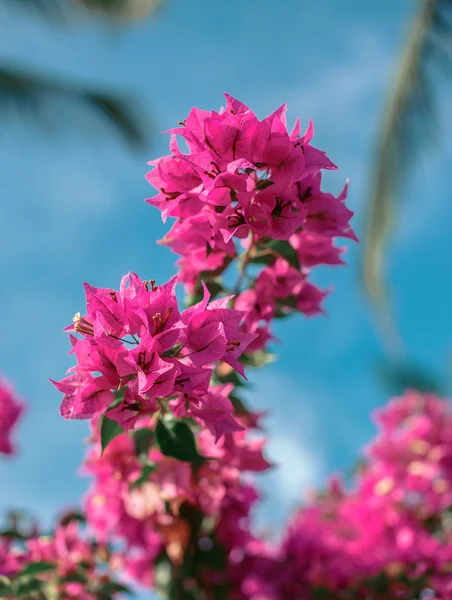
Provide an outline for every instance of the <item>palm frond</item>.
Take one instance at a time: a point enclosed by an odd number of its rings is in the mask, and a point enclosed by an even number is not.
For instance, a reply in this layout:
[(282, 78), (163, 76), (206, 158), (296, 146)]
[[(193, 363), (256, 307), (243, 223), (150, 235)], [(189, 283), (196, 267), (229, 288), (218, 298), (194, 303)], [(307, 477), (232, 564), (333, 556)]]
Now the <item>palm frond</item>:
[(116, 19), (127, 20), (139, 20), (151, 16), (159, 10), (166, 0), (74, 0), (85, 8), (98, 13), (103, 16), (109, 16)]
[(452, 0), (423, 0), (420, 10), (413, 23), (409, 37), (392, 86), (389, 101), (386, 107), (377, 148), (364, 249), (364, 256), (362, 274), (364, 286), (377, 311), (389, 337), (395, 338), (396, 333), (389, 307), (388, 295), (383, 275), (384, 251), (395, 222), (395, 203), (399, 198), (422, 147), (428, 142), (434, 142), (437, 131), (437, 116), (432, 78), (437, 68), (451, 63), (452, 49), (452, 21), (449, 12), (452, 8)]
[(94, 14), (125, 21), (142, 19), (152, 15), (160, 9), (165, 0), (3, 0), (3, 3), (12, 7), (30, 10), (44, 17), (61, 19), (67, 17), (72, 9), (80, 7)]
[(378, 377), (389, 395), (398, 395), (403, 394), (405, 390), (409, 389), (424, 392), (432, 392), (442, 396), (446, 393), (443, 383), (436, 372), (432, 372), (416, 362), (406, 358), (405, 362), (397, 363), (390, 361), (384, 360), (376, 364)]
[(42, 117), (47, 107), (58, 100), (70, 101), (83, 107), (99, 116), (120, 133), (123, 138), (134, 148), (142, 147), (146, 144), (145, 127), (129, 100), (114, 94), (82, 87), (78, 84), (53, 78), (47, 75), (31, 73), (16, 67), (0, 64), (0, 114), (6, 115), (12, 111), (17, 111), (20, 117), (26, 112), (38, 118)]

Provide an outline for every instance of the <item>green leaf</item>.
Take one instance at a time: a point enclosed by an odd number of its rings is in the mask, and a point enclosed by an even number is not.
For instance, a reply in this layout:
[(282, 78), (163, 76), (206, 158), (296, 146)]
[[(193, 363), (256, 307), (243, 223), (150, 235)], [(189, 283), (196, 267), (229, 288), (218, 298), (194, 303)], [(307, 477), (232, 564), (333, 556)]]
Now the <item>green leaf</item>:
[(83, 524), (87, 522), (85, 517), (81, 512), (71, 511), (61, 516), (60, 523), (65, 526), (72, 522), (72, 521), (76, 521)]
[(252, 367), (257, 368), (264, 366), (275, 361), (276, 359), (276, 355), (265, 350), (259, 350), (250, 354), (244, 354), (238, 359), (244, 366), (248, 366)]
[(0, 532), (0, 537), (11, 539), (17, 539), (24, 540), (27, 538), (22, 534), (14, 529), (7, 529)]
[(272, 253), (269, 252), (264, 254), (264, 253), (260, 254), (260, 252), (265, 252), (262, 250), (258, 250), (258, 255), (254, 256), (247, 261), (251, 264), (260, 264), (269, 265), (274, 263), (276, 259), (276, 256)]
[(205, 551), (201, 549), (199, 553), (202, 565), (206, 565), (216, 571), (221, 571), (225, 569), (227, 564), (227, 557), (226, 552), (223, 546), (219, 543), (214, 540), (211, 540), (212, 546), (209, 550)]
[(293, 315), (293, 311), (287, 311), (283, 310), (283, 307), (278, 306), (276, 309), (274, 318), (279, 319), (286, 318), (292, 315)]
[(110, 411), (118, 407), (122, 402), (124, 398), (125, 389), (120, 389), (122, 390), (115, 390), (114, 392), (115, 400), (107, 407), (106, 412)]
[(25, 566), (25, 567), (20, 574), (20, 577), (24, 576), (28, 576), (35, 575), (45, 572), (50, 571), (55, 569), (55, 565), (51, 562), (41, 561), (42, 562), (31, 563)]
[(101, 437), (101, 449), (102, 447), (101, 456), (102, 456), (105, 449), (110, 442), (116, 437), (124, 433), (125, 431), (115, 420), (110, 419), (103, 415), (102, 419), (100, 435)]
[(330, 600), (331, 598), (331, 591), (330, 589), (321, 587), (323, 588), (317, 588), (312, 590), (311, 593), (312, 600)]
[(185, 462), (195, 463), (199, 464), (205, 460), (199, 455), (196, 446), (195, 438), (193, 432), (185, 422), (173, 419), (167, 418), (165, 420), (161, 419), (158, 421), (155, 432), (157, 441), (161, 451), (166, 456), (172, 457)]
[(101, 590), (103, 594), (111, 595), (115, 594), (119, 592), (126, 593), (129, 595), (136, 595), (128, 587), (117, 582), (107, 582), (103, 584)]
[(233, 383), (235, 387), (243, 387), (247, 385), (237, 372), (233, 370), (226, 375), (221, 376), (216, 369), (214, 372), (215, 380), (220, 383)]
[(9, 578), (3, 575), (0, 575), (0, 597), (5, 597), (11, 595), (12, 595), (13, 591), (11, 586), (11, 582)]
[(272, 240), (267, 246), (275, 252), (286, 260), (290, 265), (294, 267), (298, 270), (300, 270), (300, 265), (298, 256), (297, 252), (291, 245), (288, 241), (278, 240)]
[(407, 362), (400, 364), (394, 364), (387, 362), (378, 366), (380, 377), (390, 393), (395, 394), (402, 394), (406, 389), (411, 389), (423, 392), (432, 392), (442, 394), (441, 387), (435, 376), (416, 363)]
[(290, 296), (283, 299), (278, 300), (275, 314), (275, 318), (284, 318), (293, 314), (297, 309), (297, 300), (294, 296)]
[[(46, 586), (44, 582), (38, 579), (33, 579), (25, 578), (24, 580), (20, 579), (15, 581), (15, 593), (14, 598), (22, 598), (28, 600), (31, 598), (29, 597), (36, 598), (35, 594), (41, 593), (41, 596), (38, 595), (38, 598), (41, 597), (44, 590)], [(47, 595), (43, 597), (47, 598)]]
[(132, 482), (130, 487), (133, 488), (138, 487), (147, 481), (152, 473), (157, 469), (157, 465), (156, 464), (149, 461), (148, 463), (143, 466), (141, 475), (134, 481)]
[(204, 291), (201, 284), (201, 279), (205, 283), (211, 295), (211, 299), (213, 299), (221, 293), (224, 292), (224, 287), (220, 278), (212, 277), (212, 273), (207, 272), (205, 273), (201, 273), (194, 294), (187, 297), (186, 301), (186, 305), (189, 307), (200, 302), (203, 298), (204, 294)]
[(246, 407), (242, 399), (237, 396), (233, 394), (232, 393), (229, 397), (229, 398), (234, 408), (234, 411), (236, 415), (241, 416), (245, 416), (249, 415), (249, 412)]
[(253, 257), (249, 259), (249, 263), (269, 265), (274, 263), (278, 255), (285, 259), (289, 264), (298, 270), (300, 270), (300, 265), (298, 255), (296, 251), (288, 241), (276, 240), (270, 240), (269, 242), (258, 246), (256, 253)]
[(76, 572), (67, 575), (59, 579), (60, 583), (77, 582), (82, 583), (86, 583), (89, 581), (88, 580), (87, 576), (82, 573)]
[(154, 433), (151, 429), (143, 428), (144, 429), (133, 430), (132, 435), (135, 445), (135, 453), (137, 457), (147, 456), (152, 445), (154, 438)]
[(272, 185), (274, 185), (274, 182), (268, 179), (263, 179), (259, 181), (258, 181), (256, 185), (256, 190), (261, 191)]

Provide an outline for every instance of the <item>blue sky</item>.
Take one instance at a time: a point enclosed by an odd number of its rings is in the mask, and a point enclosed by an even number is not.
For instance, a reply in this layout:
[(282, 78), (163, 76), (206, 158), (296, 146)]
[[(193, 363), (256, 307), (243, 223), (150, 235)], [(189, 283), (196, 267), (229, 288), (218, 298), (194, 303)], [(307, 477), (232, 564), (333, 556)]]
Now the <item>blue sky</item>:
[[(101, 86), (121, 89), (135, 95), (147, 117), (153, 147), (131, 154), (108, 128), (66, 106), (57, 106), (52, 128), (40, 128), (30, 119), (13, 119), (1, 125), (0, 150), (1, 211), (0, 264), (2, 291), (0, 298), (0, 370), (13, 381), (30, 406), (20, 431), (20, 456), (0, 464), (0, 507), (26, 506), (46, 519), (62, 506), (74, 503), (89, 483), (75, 474), (85, 451), (81, 442), (88, 430), (85, 423), (64, 422), (58, 415), (60, 396), (46, 378), (61, 378), (70, 364), (68, 340), (61, 330), (83, 306), (82, 281), (114, 288), (128, 269), (163, 282), (174, 273), (172, 253), (154, 243), (166, 230), (157, 211), (142, 202), (152, 191), (144, 179), (149, 159), (168, 153), (168, 138), (157, 133), (174, 126), (195, 105), (207, 109), (220, 108), (225, 90), (247, 103), (261, 118), (287, 100), (290, 120), (300, 114), (303, 125), (312, 116), (316, 130), (315, 145), (325, 151), (341, 170), (325, 177), (325, 185), (337, 192), (350, 177), (350, 206), (356, 213), (354, 225), (360, 236), (365, 206), (369, 196), (368, 171), (383, 100), (413, 7), (408, 0), (392, 3), (325, 0), (314, 2), (231, 0), (226, 4), (196, 1), (170, 0), (156, 20), (114, 30), (84, 21), (72, 29), (51, 27), (34, 18), (0, 8), (3, 32), (0, 41), (0, 57)], [(296, 317), (277, 326), (279, 361), (260, 374), (249, 397), (254, 407), (269, 409), (270, 456), (283, 466), (262, 478), (266, 496), (259, 519), (276, 528), (309, 485), (318, 484), (333, 470), (347, 469), (373, 431), (369, 412), (386, 401), (386, 393), (376, 377), (375, 365), (381, 351), (359, 283), (360, 245), (349, 245), (346, 268), (320, 270), (316, 281), (336, 288), (326, 304), (328, 317), (312, 319)], [(390, 251), (389, 278), (401, 331), (413, 357), (447, 377), (451, 355), (452, 323), (451, 242), (448, 154), (431, 151), (418, 166), (399, 215), (398, 228)]]

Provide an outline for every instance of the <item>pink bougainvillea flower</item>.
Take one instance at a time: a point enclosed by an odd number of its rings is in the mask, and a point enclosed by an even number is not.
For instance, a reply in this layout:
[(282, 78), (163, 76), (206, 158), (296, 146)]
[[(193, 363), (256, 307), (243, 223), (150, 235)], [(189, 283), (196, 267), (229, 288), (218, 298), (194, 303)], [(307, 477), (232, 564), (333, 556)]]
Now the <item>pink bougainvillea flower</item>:
[[(321, 171), (337, 168), (324, 153), (311, 145), (314, 130), (311, 120), (306, 131), (302, 136), (299, 120), (290, 134), (287, 129), (285, 104), (262, 121), (244, 104), (226, 94), (226, 107), (221, 112), (192, 109), (182, 126), (171, 130), (171, 155), (151, 162), (155, 169), (146, 177), (159, 191), (158, 195), (147, 201), (161, 210), (164, 220), (169, 215), (177, 218), (171, 234), (164, 239), (177, 253), (186, 254), (185, 243), (176, 233), (186, 220), (199, 219), (200, 214), (208, 214), (209, 227), (203, 235), (195, 234), (200, 228), (191, 227), (190, 254), (207, 245), (215, 250), (220, 250), (218, 232), (227, 243), (234, 237), (244, 238), (250, 230), (258, 237), (268, 236), (274, 239), (287, 240), (302, 229), (318, 235), (355, 237), (348, 223), (352, 214), (344, 205), (346, 190), (337, 198), (320, 190)], [(183, 136), (189, 150), (188, 154), (181, 153), (174, 136)], [(204, 264), (202, 270), (212, 270), (212, 265)], [(206, 263), (208, 258), (208, 251), (203, 258)]]
[(18, 397), (9, 382), (0, 374), (0, 453), (10, 455), (14, 453), (14, 446), (12, 440), (13, 433), (17, 423), (24, 411), (25, 405)]
[[(126, 429), (133, 428), (143, 415), (150, 415), (160, 409), (156, 401), (176, 399), (175, 406), (188, 402), (195, 407), (197, 418), (201, 418), (220, 437), (222, 432), (237, 430), (242, 428), (232, 420), (232, 405), (222, 393), (208, 389), (214, 363), (219, 360), (226, 362), (244, 376), (243, 367), (238, 359), (258, 334), (242, 330), (243, 311), (228, 308), (229, 298), (209, 302), (210, 296), (206, 287), (203, 301), (180, 313), (175, 291), (176, 279), (157, 287), (154, 281), (143, 281), (133, 272), (122, 278), (120, 291), (98, 288), (85, 284), (87, 303), (85, 316), (77, 314), (72, 325), (68, 327), (72, 349), (70, 353), (75, 355), (77, 363), (63, 380), (53, 383), (64, 396), (60, 412), (66, 419), (84, 419), (96, 417), (109, 409), (109, 416)], [(119, 393), (120, 402), (112, 405)]]

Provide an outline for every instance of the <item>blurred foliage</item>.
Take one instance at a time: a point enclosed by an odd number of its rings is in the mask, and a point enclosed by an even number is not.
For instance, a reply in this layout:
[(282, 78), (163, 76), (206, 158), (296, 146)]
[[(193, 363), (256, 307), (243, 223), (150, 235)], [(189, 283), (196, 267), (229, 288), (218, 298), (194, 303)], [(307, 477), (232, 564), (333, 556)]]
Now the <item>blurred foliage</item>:
[(146, 18), (154, 14), (164, 4), (165, 0), (3, 0), (3, 2), (12, 5), (25, 9), (34, 11), (46, 17), (61, 17), (72, 13), (79, 8), (85, 9), (90, 13), (97, 13), (102, 16), (125, 20)]
[(133, 147), (140, 147), (144, 145), (146, 139), (143, 131), (143, 127), (131, 102), (118, 96), (81, 87), (79, 83), (71, 83), (39, 73), (27, 72), (13, 65), (4, 66), (0, 62), (0, 112), (5, 116), (14, 111), (21, 119), (27, 114), (41, 119), (45, 116), (47, 107), (51, 109), (54, 102), (58, 100), (68, 100), (100, 116), (119, 132), (126, 141)]
[(102, 15), (112, 17), (116, 19), (127, 20), (133, 20), (142, 19), (150, 16), (157, 12), (163, 4), (165, 0), (75, 0), (84, 7), (92, 11), (95, 11)]
[[(0, 108), (4, 117), (9, 115), (11, 109), (15, 109), (20, 119), (25, 114), (31, 115), (36, 119), (42, 121), (45, 115), (45, 109), (60, 100), (68, 100), (100, 117), (112, 126), (132, 148), (142, 147), (146, 143), (145, 124), (140, 113), (132, 101), (121, 94), (100, 89), (93, 89), (78, 82), (72, 82), (39, 72), (24, 69), (0, 57)], [(54, 26), (77, 23), (75, 19), (77, 10), (108, 20), (112, 18), (128, 23), (130, 19), (142, 19), (151, 15), (163, 4), (162, 0), (3, 0), (3, 4), (15, 9), (22, 8), (35, 13), (51, 21)]]
[(365, 289), (372, 301), (387, 335), (386, 341), (397, 343), (395, 327), (390, 313), (388, 297), (383, 275), (383, 267), (385, 247), (392, 229), (396, 224), (395, 204), (403, 194), (403, 190), (421, 153), (428, 145), (437, 141), (436, 134), (438, 130), (438, 113), (435, 101), (434, 77), (445, 67), (451, 72), (452, 62), (452, 0), (422, 0), (419, 4), (419, 10), (414, 20), (393, 82), (389, 89), (390, 96), (384, 110), (384, 118), (381, 126), (373, 171), (372, 196), (370, 200), (368, 222), (364, 245), (363, 277)]
[(407, 361), (399, 363), (395, 363), (386, 361), (382, 361), (377, 367), (380, 379), (388, 393), (391, 395), (401, 395), (408, 389), (416, 390), (422, 392), (432, 392), (443, 396), (445, 392), (442, 385), (438, 382), (438, 378), (436, 374), (432, 373), (416, 362)]

